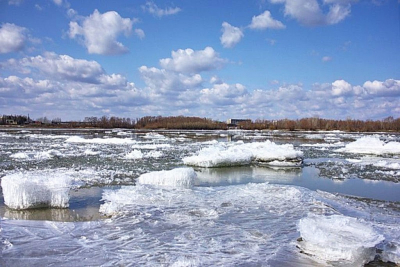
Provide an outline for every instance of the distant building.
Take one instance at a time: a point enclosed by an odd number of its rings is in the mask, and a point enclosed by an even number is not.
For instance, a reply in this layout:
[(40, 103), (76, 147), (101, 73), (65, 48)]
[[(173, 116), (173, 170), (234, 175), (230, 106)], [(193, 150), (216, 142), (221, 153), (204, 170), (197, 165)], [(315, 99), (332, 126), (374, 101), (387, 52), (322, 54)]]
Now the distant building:
[(6, 119), (6, 125), (17, 125), (17, 121), (16, 121), (12, 119)]
[(227, 121), (228, 127), (236, 127), (241, 123), (251, 123), (251, 120), (249, 119), (228, 119)]

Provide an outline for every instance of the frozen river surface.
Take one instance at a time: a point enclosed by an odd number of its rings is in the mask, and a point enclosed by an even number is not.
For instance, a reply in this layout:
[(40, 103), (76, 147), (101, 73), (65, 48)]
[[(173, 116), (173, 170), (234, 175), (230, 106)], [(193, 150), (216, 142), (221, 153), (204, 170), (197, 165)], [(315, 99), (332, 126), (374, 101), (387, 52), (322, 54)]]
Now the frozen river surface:
[(400, 135), (386, 133), (369, 134), (336, 132), (222, 131), (161, 131), (153, 132), (120, 130), (73, 130), (3, 129), (0, 133), (0, 212), (1, 218), (0, 233), (1, 251), (0, 266), (362, 266), (366, 264), (393, 266), (400, 263)]

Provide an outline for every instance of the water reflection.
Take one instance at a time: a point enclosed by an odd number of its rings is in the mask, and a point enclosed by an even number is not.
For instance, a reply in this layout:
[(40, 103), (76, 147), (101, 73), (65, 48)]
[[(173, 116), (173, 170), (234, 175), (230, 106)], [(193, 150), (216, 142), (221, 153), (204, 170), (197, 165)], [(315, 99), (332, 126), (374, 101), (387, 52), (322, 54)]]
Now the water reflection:
[(69, 208), (62, 209), (52, 208), (33, 209), (21, 210), (15, 210), (7, 208), (1, 200), (0, 206), (0, 216), (10, 219), (27, 220), (37, 220), (60, 221), (66, 222), (81, 221), (92, 221), (106, 218), (101, 214), (99, 212), (99, 208), (101, 204), (101, 197), (103, 189), (98, 187), (94, 187), (90, 188), (82, 188), (78, 190), (70, 190), (70, 197)]
[(304, 187), (313, 190), (320, 190), (332, 193), (338, 193), (351, 196), (356, 196), (360, 197), (393, 202), (400, 201), (400, 184), (386, 181), (376, 180), (369, 180), (356, 178), (338, 179), (332, 179), (321, 177), (319, 169), (313, 166), (308, 166), (300, 168), (277, 169), (254, 166), (250, 167), (206, 168), (196, 168), (197, 175), (196, 186), (224, 186), (251, 183), (262, 183), (267, 182), (274, 184), (294, 185)]
[(196, 183), (197, 186), (223, 186), (239, 184), (254, 183), (265, 183), (263, 182), (279, 183), (284, 181), (287, 183), (291, 183), (294, 179), (298, 179), (301, 175), (302, 169), (300, 168), (275, 169), (271, 168), (259, 167), (249, 167), (245, 166), (243, 167), (215, 168), (200, 168), (196, 169), (197, 176)]

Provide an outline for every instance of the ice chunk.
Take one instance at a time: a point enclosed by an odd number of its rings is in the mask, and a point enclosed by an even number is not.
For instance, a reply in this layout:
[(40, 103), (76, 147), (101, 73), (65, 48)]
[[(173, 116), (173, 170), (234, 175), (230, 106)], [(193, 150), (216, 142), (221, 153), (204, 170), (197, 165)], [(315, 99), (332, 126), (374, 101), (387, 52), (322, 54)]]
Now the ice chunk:
[(143, 157), (143, 153), (139, 150), (134, 150), (132, 151), (127, 154), (126, 153), (125, 159), (142, 159)]
[(217, 144), (217, 145), (201, 149), (197, 155), (187, 157), (183, 158), (183, 162), (187, 165), (203, 167), (213, 167), (236, 166), (247, 165), (251, 163), (253, 154), (249, 150), (244, 148), (240, 146), (235, 146), (227, 147), (222, 144)]
[(196, 174), (193, 168), (177, 168), (172, 170), (166, 171), (156, 171), (143, 174), (137, 180), (139, 184), (149, 184), (154, 185), (169, 186), (187, 188), (191, 188), (194, 183), (194, 179), (196, 178)]
[(383, 262), (392, 262), (396, 264), (396, 265), (400, 265), (400, 243), (395, 242), (391, 242), (387, 244), (386, 244), (381, 256)]
[(3, 192), (5, 204), (10, 208), (15, 209), (24, 209), (46, 207), (65, 208), (69, 206), (69, 192), (72, 182), (71, 176), (60, 174), (56, 176), (44, 176), (40, 174), (31, 173), (25, 172), (27, 173), (16, 173), (5, 176), (1, 179), (1, 184)]
[(292, 144), (286, 144), (278, 145), (268, 140), (266, 142), (258, 143), (254, 143), (246, 144), (251, 150), (253, 154), (255, 161), (265, 163), (269, 163), (274, 166), (297, 166), (301, 165), (302, 161), (303, 154), (301, 151), (295, 150)]
[(74, 136), (69, 138), (64, 142), (71, 143), (76, 143), (95, 144), (101, 144), (118, 145), (122, 145), (133, 144), (137, 143), (137, 141), (127, 138), (98, 138), (86, 139), (78, 136)]
[(363, 137), (353, 142), (348, 144), (343, 148), (337, 150), (335, 151), (342, 152), (362, 154), (373, 154), (377, 155), (390, 154), (400, 154), (400, 143), (392, 141), (386, 144), (377, 137)]
[(361, 266), (373, 260), (376, 254), (375, 246), (384, 240), (384, 237), (376, 232), (371, 226), (355, 218), (341, 215), (321, 216), (312, 215), (300, 220), (298, 227), (302, 239), (299, 243), (301, 248), (304, 252), (324, 261), (337, 262), (353, 266)]
[(300, 166), (302, 162), (303, 153), (294, 149), (293, 145), (289, 144), (281, 145), (276, 144), (268, 140), (264, 142), (247, 143), (239, 142), (231, 144), (221, 143), (217, 143), (216, 145), (201, 149), (196, 155), (183, 158), (183, 162), (188, 165), (203, 167), (213, 167), (236, 166), (248, 165), (253, 162), (261, 163), (270, 165), (283, 167), (292, 166)]

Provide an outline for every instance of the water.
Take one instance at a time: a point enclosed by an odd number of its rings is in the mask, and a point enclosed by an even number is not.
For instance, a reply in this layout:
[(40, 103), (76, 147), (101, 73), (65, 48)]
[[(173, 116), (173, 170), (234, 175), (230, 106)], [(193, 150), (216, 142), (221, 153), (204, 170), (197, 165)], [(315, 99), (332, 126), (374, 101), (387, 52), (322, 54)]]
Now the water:
[[(2, 260), (5, 266), (41, 266), (46, 265), (69, 266), (155, 266), (238, 266), (345, 266), (349, 261), (327, 261), (324, 257), (329, 251), (322, 251), (321, 255), (302, 254), (298, 224), (301, 219), (313, 215), (325, 218), (335, 214), (356, 218), (385, 238), (374, 246), (383, 251), (378, 257), (395, 262), (399, 257), (400, 223), (400, 171), (398, 154), (370, 155), (341, 152), (337, 150), (366, 135), (358, 133), (326, 132), (179, 131), (160, 131), (154, 132), (119, 130), (75, 130), (5, 129), (0, 132), (0, 178), (15, 173), (58, 178), (67, 176), (72, 177), (69, 205), (66, 209), (46, 208), (42, 209), (12, 210), (4, 205), (3, 193), (0, 192), (1, 237)], [(217, 142), (263, 142), (267, 140), (280, 144), (293, 144), (295, 149), (304, 152), (303, 168), (272, 168), (253, 163), (247, 166), (219, 168), (194, 168), (197, 176), (194, 187), (186, 188), (136, 184), (136, 180), (141, 174), (163, 170), (169, 170), (184, 166), (182, 158), (196, 154), (201, 148), (212, 146)], [(372, 136), (385, 141), (400, 142), (400, 135), (380, 133)], [(340, 229), (331, 229), (332, 234)]]

